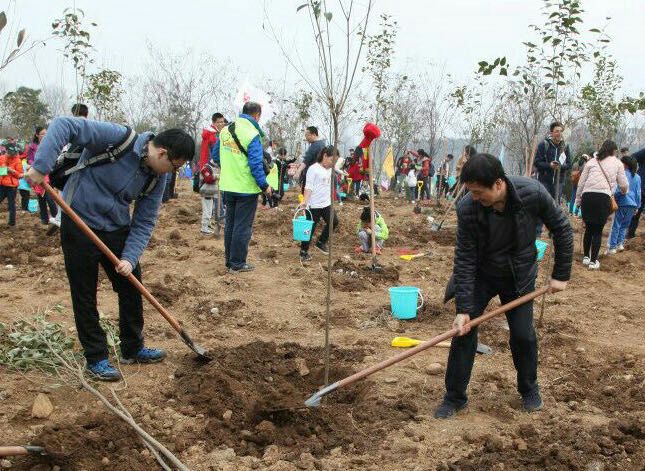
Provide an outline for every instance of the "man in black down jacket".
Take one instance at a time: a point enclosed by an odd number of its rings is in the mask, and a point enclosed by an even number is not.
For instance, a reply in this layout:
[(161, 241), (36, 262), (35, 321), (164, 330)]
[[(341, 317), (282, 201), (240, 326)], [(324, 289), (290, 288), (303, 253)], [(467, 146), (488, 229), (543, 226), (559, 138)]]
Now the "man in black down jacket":
[[(477, 154), (465, 164), (461, 174), (461, 180), (469, 191), (458, 206), (458, 224), (453, 273), (456, 295), (457, 315), (453, 324), (461, 332), (452, 341), (445, 378), (446, 392), (443, 402), (436, 410), (435, 418), (448, 418), (467, 405), (467, 390), (477, 346), (477, 328), (470, 330), (465, 324), (482, 313), (492, 298), (498, 295), (504, 304), (534, 290), (537, 270), (535, 239), (535, 228), (538, 221), (543, 222), (552, 233), (555, 250), (555, 262), (550, 282), (551, 292), (564, 290), (570, 277), (573, 249), (573, 235), (568, 219), (541, 184), (534, 180), (522, 177), (507, 177), (500, 161), (489, 154)], [(533, 324), (533, 303), (529, 302), (510, 311), (506, 315), (510, 330), (510, 347), (517, 374), (518, 390), (522, 396), (524, 409), (530, 412), (538, 410), (543, 406), (537, 381), (537, 339)]]

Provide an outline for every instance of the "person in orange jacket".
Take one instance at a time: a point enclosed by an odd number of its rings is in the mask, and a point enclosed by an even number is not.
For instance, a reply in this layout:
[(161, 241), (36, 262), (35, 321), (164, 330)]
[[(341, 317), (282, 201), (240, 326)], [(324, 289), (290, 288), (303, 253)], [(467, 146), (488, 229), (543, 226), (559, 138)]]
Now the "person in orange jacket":
[(14, 145), (7, 145), (7, 154), (0, 156), (0, 204), (6, 198), (8, 202), (9, 219), (8, 226), (15, 226), (16, 220), (16, 196), (20, 178), (23, 176), (23, 169), (21, 160), (18, 154), (18, 148)]

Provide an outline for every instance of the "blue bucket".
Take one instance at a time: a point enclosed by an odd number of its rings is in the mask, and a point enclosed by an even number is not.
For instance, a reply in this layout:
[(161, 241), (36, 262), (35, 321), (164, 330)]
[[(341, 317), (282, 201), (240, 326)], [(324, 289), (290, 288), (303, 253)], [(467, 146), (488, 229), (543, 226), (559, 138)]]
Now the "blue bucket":
[[(311, 241), (312, 231), (314, 223), (312, 219), (308, 219), (304, 216), (297, 216), (298, 211), (296, 211), (296, 215), (294, 215), (294, 219), (292, 220), (293, 228), (293, 239), (296, 241)], [(308, 209), (303, 211), (309, 211)]]
[(38, 211), (39, 209), (38, 201), (35, 199), (30, 199), (28, 203), (28, 210), (30, 213), (34, 213)]
[(287, 192), (289, 189), (289, 184), (287, 183), (283, 183), (283, 192)]
[(548, 247), (548, 243), (541, 240), (536, 240), (535, 243), (537, 251), (537, 261), (541, 261), (543, 258)]
[[(412, 319), (417, 317), (417, 312), (423, 305), (423, 297), (419, 288), (410, 286), (401, 286), (399, 287), (393, 287), (389, 288), (392, 314), (394, 318), (403, 320)], [(419, 297), (421, 298), (421, 305), (417, 306), (417, 302)]]

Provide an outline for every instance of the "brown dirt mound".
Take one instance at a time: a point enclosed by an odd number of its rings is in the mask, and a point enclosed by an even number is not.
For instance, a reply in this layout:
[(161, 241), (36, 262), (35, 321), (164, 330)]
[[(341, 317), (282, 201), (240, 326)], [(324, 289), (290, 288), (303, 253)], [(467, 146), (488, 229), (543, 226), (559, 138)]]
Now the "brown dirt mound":
[[(318, 456), (336, 447), (345, 447), (362, 452), (378, 447), (379, 438), (415, 416), (417, 409), (415, 405), (401, 400), (383, 401), (369, 396), (370, 382), (363, 382), (356, 386), (341, 389), (329, 395), (323, 407), (312, 409), (302, 407), (305, 399), (315, 392), (323, 383), (322, 348), (307, 348), (294, 344), (277, 345), (273, 343), (256, 342), (233, 349), (213, 350), (214, 361), (206, 365), (196, 366), (193, 360), (187, 359), (175, 375), (179, 377), (174, 386), (166, 391), (166, 397), (190, 406), (206, 417), (203, 429), (197, 430), (195, 438), (206, 440), (208, 448), (223, 445), (233, 448), (238, 455), (260, 456), (269, 444), (277, 445), (295, 460), (304, 451)], [(362, 360), (362, 350), (345, 350), (333, 347), (332, 352), (332, 369), (329, 381), (336, 381), (351, 373), (351, 365)], [(295, 409), (276, 410), (290, 407)]]
[(147, 451), (142, 454), (144, 447), (134, 432), (123, 422), (111, 415), (102, 412), (82, 416), (73, 424), (48, 426), (33, 440), (33, 444), (45, 447), (48, 457), (31, 458), (24, 461), (15, 469), (30, 469), (37, 462), (46, 463), (59, 466), (63, 469), (96, 469), (97, 465), (106, 456), (109, 460), (109, 464), (104, 468), (119, 471), (144, 470), (149, 469), (153, 466), (154, 460)]
[(626, 245), (629, 250), (633, 250), (639, 252), (645, 252), (645, 234), (641, 234), (628, 241)]
[(617, 470), (639, 469), (637, 462), (642, 464), (645, 457), (645, 421), (634, 418), (622, 420), (614, 420), (607, 425), (587, 429), (581, 424), (576, 425), (556, 420), (552, 427), (540, 433), (532, 424), (521, 425), (511, 436), (497, 436), (485, 435), (479, 439), (480, 448), (462, 459), (449, 463), (444, 463), (436, 469), (445, 470), (478, 471), (496, 469), (526, 470), (531, 469), (568, 470), (612, 469)]

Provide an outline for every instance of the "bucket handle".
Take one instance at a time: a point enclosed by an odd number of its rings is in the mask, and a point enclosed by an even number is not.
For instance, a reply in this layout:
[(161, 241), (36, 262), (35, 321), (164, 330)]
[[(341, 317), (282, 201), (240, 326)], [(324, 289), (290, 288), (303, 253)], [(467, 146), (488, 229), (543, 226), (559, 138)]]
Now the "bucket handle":
[(417, 310), (421, 309), (423, 307), (424, 303), (424, 299), (422, 293), (420, 289), (418, 289), (418, 293), (420, 298), (421, 298), (421, 303), (417, 308)]
[(308, 212), (310, 217), (311, 217), (311, 220), (313, 220), (313, 218), (312, 214), (310, 210), (306, 208), (300, 208), (302, 209), (297, 209), (294, 214), (293, 220), (296, 220), (297, 218), (297, 216), (300, 211), (304, 211)]

